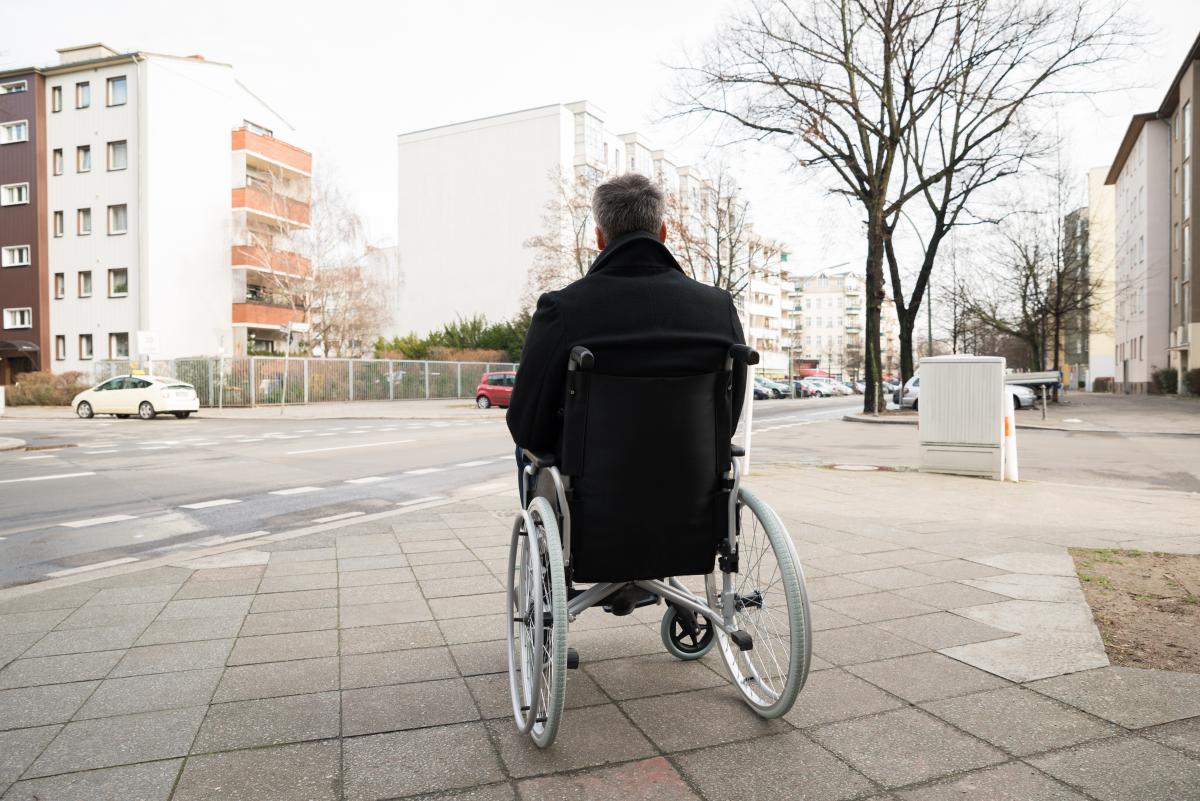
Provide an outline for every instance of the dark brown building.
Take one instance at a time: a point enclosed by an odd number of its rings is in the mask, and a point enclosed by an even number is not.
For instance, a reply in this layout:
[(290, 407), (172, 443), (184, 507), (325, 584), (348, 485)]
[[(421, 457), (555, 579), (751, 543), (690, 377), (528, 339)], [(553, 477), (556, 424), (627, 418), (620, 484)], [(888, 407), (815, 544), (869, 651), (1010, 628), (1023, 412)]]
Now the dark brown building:
[(45, 196), (45, 94), (40, 71), (27, 69), (0, 73), (0, 384), (11, 383), (18, 373), (49, 368), (53, 355), (50, 351), (49, 320), (50, 287), (48, 283), (47, 246), (48, 226)]

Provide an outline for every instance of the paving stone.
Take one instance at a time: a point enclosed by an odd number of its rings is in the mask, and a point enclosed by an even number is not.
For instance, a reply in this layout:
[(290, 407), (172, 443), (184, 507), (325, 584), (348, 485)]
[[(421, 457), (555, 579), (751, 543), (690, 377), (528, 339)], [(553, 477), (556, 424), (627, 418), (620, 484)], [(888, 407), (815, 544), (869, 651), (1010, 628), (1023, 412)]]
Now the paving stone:
[(570, 646), (577, 649), (582, 664), (590, 664), (606, 659), (620, 658), (645, 654), (653, 654), (662, 653), (664, 649), (657, 625), (653, 628), (643, 625), (632, 625), (608, 629), (573, 631), (569, 639)]
[(932, 700), (1008, 686), (1007, 682), (990, 674), (936, 653), (923, 653), (848, 667), (848, 671), (912, 703)]
[(1094, 629), (1085, 635), (1062, 631), (1050, 631), (1042, 635), (1026, 634), (938, 650), (945, 655), (1012, 681), (1024, 682), (1107, 666), (1109, 661), (1098, 633)]
[(1025, 689), (1010, 687), (921, 704), (924, 709), (954, 726), (1018, 756), (1064, 747), (1116, 734), (1119, 730), (1077, 710)]
[(339, 733), (339, 698), (337, 692), (320, 693), (214, 704), (210, 707), (191, 750), (195, 753), (200, 753), (337, 737)]
[(529, 736), (520, 734), (510, 718), (489, 721), (487, 725), (498, 746), (502, 758), (511, 775), (518, 778), (555, 773), (634, 759), (657, 756), (654, 747), (625, 717), (614, 704), (575, 709), (564, 715), (555, 741), (549, 748), (539, 749), (530, 742)]
[(204, 640), (227, 639), (236, 637), (241, 628), (244, 618), (240, 615), (228, 617), (199, 618), (168, 621), (156, 621), (150, 624), (135, 642), (137, 646), (153, 645)]
[(407, 560), (403, 555), (395, 554), (394, 555), (361, 557), (354, 557), (337, 560), (337, 570), (344, 573), (348, 572), (369, 571), (384, 569), (403, 568), (408, 566)]
[(610, 660), (584, 666), (585, 670), (611, 698), (617, 701), (726, 685), (727, 679), (705, 665), (703, 661), (712, 661), (715, 668), (716, 660), (680, 661), (667, 653)]
[(43, 590), (0, 602), (0, 620), (3, 616), (23, 612), (57, 610), (62, 609), (69, 610), (84, 605), (100, 588), (87, 583), (50, 590)]
[(119, 801), (164, 801), (168, 799), (182, 763), (180, 758), (139, 764), (125, 765), (24, 781), (16, 783), (4, 797), (5, 801)]
[(957, 582), (943, 582), (921, 586), (898, 589), (897, 594), (909, 599), (943, 611), (960, 608), (994, 603), (1009, 600), (1006, 596), (988, 592)]
[(191, 756), (186, 763), (172, 801), (210, 801), (217, 798), (228, 801), (337, 801), (340, 797), (340, 743), (336, 740), (324, 740), (239, 751)]
[(250, 614), (246, 616), (240, 632), (241, 636), (251, 636), (320, 630), (337, 628), (338, 609), (331, 607), (324, 608)]
[(792, 709), (784, 716), (785, 720), (800, 728), (806, 728), (894, 709), (904, 705), (902, 701), (863, 680), (840, 669), (830, 669), (810, 674)]
[(337, 591), (334, 587), (328, 589), (306, 590), (291, 592), (281, 592), (255, 596), (249, 611), (253, 613), (277, 612), (328, 607), (335, 607), (337, 603)]
[(46, 656), (122, 649), (131, 647), (144, 629), (143, 625), (103, 627), (91, 629), (74, 629), (66, 631), (50, 631), (22, 655), (26, 657)]
[(74, 608), (17, 612), (0, 615), (0, 635), (11, 635), (35, 632), (42, 633), (50, 630), (74, 613)]
[[(265, 563), (261, 564), (243, 564), (231, 567), (198, 569), (189, 580), (189, 582), (209, 581), (221, 581), (256, 578), (261, 578), (265, 570)], [(264, 552), (247, 550), (229, 552), (228, 556), (253, 554), (260, 555), (265, 559), (270, 555)], [(187, 566), (196, 567), (199, 560), (192, 560)]]
[(186, 707), (202, 706), (208, 704), (221, 677), (222, 668), (207, 669), (145, 675), (104, 680), (76, 715), (76, 720)]
[(1004, 570), (961, 559), (950, 559), (941, 561), (927, 562), (912, 565), (912, 569), (945, 580), (957, 580), (981, 578), (1005, 574)]
[(932, 649), (938, 649), (1008, 637), (1010, 633), (949, 612), (941, 611), (903, 619), (883, 621), (876, 624), (879, 628)]
[(923, 564), (943, 561), (945, 556), (918, 548), (898, 548), (900, 549), (871, 553), (870, 558), (876, 561), (881, 562), (889, 566), (904, 566), (916, 569)]
[(1184, 752), (1196, 759), (1200, 759), (1200, 716), (1188, 719), (1166, 724), (1141, 731), (1144, 735), (1162, 744)]
[(837, 575), (885, 568), (889, 565), (870, 556), (841, 552), (837, 552), (832, 555), (824, 556), (814, 556), (810, 558), (805, 558), (803, 566), (807, 574), (808, 568), (813, 568), (824, 573)]
[(1000, 602), (957, 610), (958, 614), (997, 628), (1016, 633), (1044, 634), (1050, 632), (1090, 633), (1096, 630), (1091, 609), (1084, 603), (1063, 603), (1040, 601), (1004, 600)]
[(458, 723), (476, 720), (480, 717), (472, 697), (461, 678), (349, 690), (342, 692), (342, 723), (344, 736), (350, 736)]
[(1020, 762), (1011, 762), (996, 767), (980, 770), (915, 789), (898, 791), (895, 796), (901, 801), (963, 801), (967, 799), (979, 799), (989, 801), (1086, 801), (1085, 797), (1080, 795), (1069, 788)]
[(1076, 573), (1075, 563), (1064, 547), (1051, 552), (1015, 552), (971, 557), (971, 561), (998, 568), (1011, 573), (1025, 573), (1075, 577)]
[(26, 773), (29, 778), (176, 757), (185, 755), (205, 714), (205, 706), (184, 709), (161, 711), (72, 722), (66, 726)]
[(362, 570), (339, 573), (339, 586), (344, 588), (349, 587), (362, 587), (372, 585), (410, 583), (415, 581), (415, 577), (411, 569), (403, 567), (372, 570)]
[(184, 584), (174, 596), (174, 600), (204, 599), (222, 597), (234, 597), (254, 594), (261, 580), (257, 577), (245, 579), (237, 579), (221, 581), (209, 580), (191, 580)]
[(90, 607), (105, 605), (117, 605), (147, 603), (162, 603), (170, 600), (177, 590), (171, 585), (150, 585), (102, 589), (95, 593), (84, 606)]
[(355, 605), (421, 601), (422, 595), (418, 586), (414, 581), (407, 583), (377, 584), (349, 587), (343, 587), (339, 589), (339, 604), (344, 611), (347, 607)]
[(127, 651), (110, 676), (117, 677), (217, 667), (222, 667), (235, 641), (228, 639), (222, 639), (137, 647)]
[(158, 567), (158, 568), (135, 570), (101, 579), (94, 579), (88, 582), (93, 588), (100, 589), (107, 588), (158, 585), (172, 585), (179, 588), (194, 572), (192, 569), (169, 566)]
[(478, 561), (477, 557), (469, 550), (455, 550), (451, 551), (441, 551), (426, 553), (411, 554), (407, 556), (410, 565), (414, 567), (421, 565), (427, 565), (464, 562), (469, 563)]
[(317, 573), (337, 572), (339, 563), (334, 559), (326, 560), (313, 560), (293, 562), (281, 562), (268, 564), (263, 577), (272, 578), (283, 576), (302, 575)]
[(836, 665), (848, 665), (922, 652), (927, 649), (910, 641), (891, 634), (873, 625), (865, 624), (820, 632), (813, 637), (813, 649), (816, 654)]
[(365, 626), (375, 626), (431, 620), (433, 617), (425, 601), (417, 599), (398, 602), (365, 604), (341, 607), (340, 624), (343, 629)]
[(443, 647), (349, 655), (341, 657), (341, 687), (347, 689), (426, 681), (458, 677), (458, 670), (447, 648)]
[(406, 554), (440, 551), (462, 550), (467, 547), (448, 531), (449, 537), (438, 539), (406, 541), (402, 543), (401, 550)]
[(236, 665), (335, 656), (338, 650), (338, 633), (335, 629), (317, 631), (245, 637), (238, 638), (228, 659), (228, 665)]
[(896, 544), (886, 541), (867, 537), (843, 536), (837, 540), (835, 544), (838, 549), (852, 553), (868, 554), (896, 549)]
[(436, 623), (429, 621), (414, 623), (361, 627), (342, 630), (340, 634), (342, 654), (368, 653), (443, 645), (445, 642)]
[(632, 700), (622, 703), (621, 707), (643, 733), (665, 752), (677, 751), (758, 737), (787, 730), (787, 725), (779, 720), (764, 720), (749, 710), (741, 697), (731, 686), (685, 693)]
[(882, 590), (893, 590), (927, 585), (937, 583), (938, 578), (904, 567), (889, 567), (885, 568), (845, 574), (844, 578)]
[(0, 788), (4, 787), (18, 778), (52, 740), (62, 727), (55, 725), (32, 728), (24, 728), (0, 733)]
[(243, 615), (248, 612), (253, 599), (253, 595), (235, 595), (237, 596), (170, 601), (157, 619), (165, 621), (193, 618), (225, 617)]
[(494, 613), (498, 610), (504, 611), (506, 603), (506, 593), (500, 592), (466, 595), (449, 598), (435, 598), (429, 601), (429, 605), (436, 619), (446, 619), (478, 616)]
[(506, 589), (499, 580), (490, 575), (477, 575), (452, 578), (444, 578), (428, 579), (420, 581), (422, 593), (428, 598), (443, 598), (458, 597), (493, 592), (502, 592)]
[[(506, 614), (501, 613), (495, 615), (439, 620), (437, 624), (448, 644), (459, 644), (501, 639), (506, 635), (506, 625), (509, 618)], [(577, 627), (573, 623), (570, 633), (575, 634)]]
[(448, 646), (462, 676), (467, 676), (507, 671), (507, 652), (503, 642), (498, 640), (454, 645)]
[(424, 581), (439, 579), (447, 579), (474, 576), (487, 576), (491, 574), (482, 562), (462, 562), (460, 563), (447, 563), (417, 566), (412, 569), (417, 580)]
[(268, 578), (264, 578), (256, 591), (260, 594), (334, 588), (338, 585), (338, 574), (334, 572)]
[(821, 603), (810, 603), (811, 627), (812, 631), (817, 632), (835, 628), (858, 625), (860, 621), (843, 614), (834, 611)]
[(1099, 717), (1129, 728), (1137, 729), (1200, 715), (1200, 674), (1112, 666), (1032, 683), (1030, 687), (1038, 692), (1058, 699)]
[(31, 727), (68, 721), (99, 685), (99, 681), (81, 682), (28, 687), (0, 691), (0, 729)]
[(616, 766), (587, 770), (583, 772), (523, 780), (519, 785), (522, 798), (540, 801), (671, 801), (700, 801), (698, 797), (665, 758), (656, 757), (651, 759), (631, 762)]
[(826, 600), (823, 604), (830, 609), (864, 623), (870, 623), (898, 618), (905, 618), (934, 612), (933, 608), (890, 592), (880, 592)]
[(41, 632), (28, 632), (19, 634), (0, 635), (0, 668), (19, 657), (45, 635)]
[(1029, 758), (1031, 764), (1060, 780), (1082, 790), (1103, 801), (1177, 801), (1200, 798), (1200, 763), (1176, 751), (1138, 737), (1120, 737), (1088, 743), (1064, 750)]
[(792, 732), (745, 742), (719, 746), (691, 752), (675, 757), (682, 771), (705, 796), (713, 801), (743, 801), (787, 798), (791, 801), (833, 801), (859, 797), (872, 789), (872, 783), (801, 733)]
[(337, 690), (339, 683), (339, 666), (337, 657), (257, 663), (226, 668), (212, 699), (213, 703), (248, 700), (299, 694), (308, 694)]
[(164, 605), (163, 602), (104, 606), (84, 606), (73, 612), (56, 627), (60, 630), (102, 627), (147, 625), (158, 616)]
[(806, 593), (811, 601), (824, 601), (830, 599), (862, 594), (877, 592), (878, 588), (840, 576), (826, 576), (806, 580)]
[(942, 722), (916, 709), (904, 708), (868, 717), (830, 724), (810, 731), (813, 738), (871, 779), (886, 787), (896, 787), (936, 778), (953, 773), (1003, 762), (1005, 758), (1001, 752), (978, 740), (956, 731)]
[(18, 659), (0, 671), (0, 690), (38, 685), (59, 684), (101, 678), (107, 675), (122, 657), (123, 651), (107, 651)]
[(1056, 576), (1033, 574), (1006, 574), (983, 578), (966, 580), (962, 583), (975, 588), (1005, 596), (1014, 599), (1066, 603), (1086, 603), (1082, 589), (1076, 576)]
[(332, 547), (312, 547), (314, 548), (272, 551), (269, 564), (276, 563), (319, 560), (336, 559), (336, 550)]
[[(469, 676), (465, 680), (484, 719), (500, 718), (512, 719), (513, 712), (508, 677), (507, 673), (494, 673), (485, 675)], [(584, 672), (572, 669), (567, 675), (564, 708), (573, 709), (610, 703), (610, 699), (600, 689), (593, 679)]]
[(482, 723), (469, 723), (456, 725), (351, 738), (344, 741), (344, 788), (346, 801), (370, 801), (472, 786), (501, 780), (505, 777)]

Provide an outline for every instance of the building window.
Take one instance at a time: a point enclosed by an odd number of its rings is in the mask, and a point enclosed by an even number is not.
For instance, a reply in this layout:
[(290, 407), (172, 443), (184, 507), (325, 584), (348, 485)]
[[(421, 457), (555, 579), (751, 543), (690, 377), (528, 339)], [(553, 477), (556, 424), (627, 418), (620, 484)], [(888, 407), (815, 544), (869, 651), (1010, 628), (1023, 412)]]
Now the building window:
[(117, 76), (107, 79), (107, 106), (113, 106), (124, 105), (127, 101), (127, 85), (126, 76)]
[(1138, 361), (1144, 361), (1144, 336), (1139, 336), (1138, 341)]
[(63, 299), (65, 296), (65, 273), (54, 273), (54, 293), (55, 299)]
[(53, 237), (62, 237), (64, 232), (64, 214), (62, 210), (53, 212)]
[(78, 275), (78, 296), (82, 298), (92, 297), (92, 275), (91, 271), (80, 271)]
[(66, 359), (66, 340), (65, 335), (55, 335), (55, 360), (62, 361)]
[(88, 334), (84, 334), (79, 336), (79, 357), (83, 360), (88, 360), (92, 359), (93, 353), (93, 348), (92, 335)]
[(7, 206), (29, 204), (29, 184), (25, 182), (23, 183), (8, 184), (0, 186), (0, 205)]
[(90, 107), (91, 99), (90, 82), (78, 82), (75, 87), (75, 108), (81, 109)]
[(127, 231), (127, 204), (119, 204), (108, 207), (108, 235), (115, 235), (125, 234)]
[(109, 358), (113, 359), (122, 358), (127, 358), (129, 355), (129, 338), (128, 333), (113, 333), (109, 335)]
[(127, 168), (127, 143), (124, 139), (119, 141), (109, 142), (107, 148), (107, 167), (109, 171), (119, 170), (123, 170)]
[(1182, 138), (1183, 142), (1182, 147), (1185, 159), (1190, 154), (1191, 148), (1191, 134), (1192, 130), (1190, 106), (1190, 100), (1184, 104), (1182, 111), (1182, 127), (1183, 131)]
[(83, 236), (90, 235), (92, 228), (91, 208), (85, 208), (77, 210), (77, 231), (78, 235)]
[(28, 245), (20, 245), (16, 246), (5, 246), (0, 253), (0, 266), (7, 267), (11, 267), (28, 266), (31, 262), (31, 247)]
[(125, 268), (111, 269), (108, 272), (108, 293), (109, 297), (124, 297), (128, 295), (128, 270)]
[(56, 176), (64, 174), (64, 162), (63, 151), (61, 148), (57, 148), (52, 151), (52, 174)]
[(91, 155), (90, 146), (86, 145), (77, 147), (77, 172), (82, 173), (91, 171)]
[(51, 110), (56, 113), (62, 110), (62, 86), (54, 86), (51, 90)]
[(19, 120), (0, 125), (0, 144), (10, 144), (28, 141), (28, 120)]
[(32, 311), (31, 307), (25, 307), (23, 308), (12, 308), (4, 309), (3, 316), (5, 329), (27, 329), (32, 328)]
[(0, 83), (0, 94), (5, 94), (18, 93), (27, 91), (28, 87), (27, 81), (23, 80), (15, 81), (3, 83)]

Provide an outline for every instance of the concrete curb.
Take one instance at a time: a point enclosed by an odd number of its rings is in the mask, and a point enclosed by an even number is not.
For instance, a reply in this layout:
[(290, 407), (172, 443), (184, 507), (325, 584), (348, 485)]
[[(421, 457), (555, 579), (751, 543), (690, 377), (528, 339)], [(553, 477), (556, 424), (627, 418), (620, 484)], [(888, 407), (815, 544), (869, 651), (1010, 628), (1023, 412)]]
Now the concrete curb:
[[(1019, 422), (1016, 424), (1018, 429), (1057, 431), (1073, 433), (1098, 434), (1132, 436), (1155, 436), (1200, 438), (1200, 432), (1176, 432), (1142, 431), (1090, 428), (1075, 428)], [(853, 414), (843, 415), (843, 421), (869, 424), (884, 425), (917, 425), (918, 417), (876, 417)]]
[(27, 446), (24, 440), (13, 438), (0, 437), (0, 451), (17, 450), (23, 449)]

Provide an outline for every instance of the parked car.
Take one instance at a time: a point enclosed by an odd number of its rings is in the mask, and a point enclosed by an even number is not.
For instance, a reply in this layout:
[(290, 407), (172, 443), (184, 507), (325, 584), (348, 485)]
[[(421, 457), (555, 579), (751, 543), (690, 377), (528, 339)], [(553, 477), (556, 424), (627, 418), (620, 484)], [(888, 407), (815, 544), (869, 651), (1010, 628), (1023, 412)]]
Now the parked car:
[(853, 394), (853, 390), (838, 382), (826, 377), (811, 376), (802, 380), (809, 386), (812, 395), (815, 397), (830, 397), (850, 395)]
[(148, 376), (123, 375), (108, 380), (76, 395), (72, 401), (72, 405), (78, 417), (88, 419), (97, 414), (111, 414), (121, 418), (127, 418), (135, 414), (142, 419), (152, 419), (159, 414), (168, 413), (182, 419), (199, 410), (199, 400), (193, 385), (167, 378)]
[(772, 393), (764, 387), (760, 386), (756, 382), (753, 388), (753, 400), (766, 400), (772, 398)]
[(866, 382), (858, 381), (853, 383), (853, 388), (856, 394), (864, 394), (866, 386), (865, 383)]
[(789, 397), (791, 394), (785, 384), (773, 381), (759, 376), (755, 376), (754, 380), (756, 387), (760, 387), (768, 393), (768, 397), (777, 398)]
[(504, 372), (488, 372), (483, 374), (476, 390), (476, 405), (483, 410), (493, 406), (508, 407), (515, 382), (516, 373), (512, 371)]
[[(919, 411), (919, 400), (920, 380), (919, 373), (907, 381), (902, 394), (898, 389), (893, 396), (893, 402), (902, 408), (911, 408), (915, 411)], [(1030, 389), (1021, 385), (1006, 384), (1006, 388), (1012, 396), (1015, 410), (1033, 408), (1037, 395)]]

